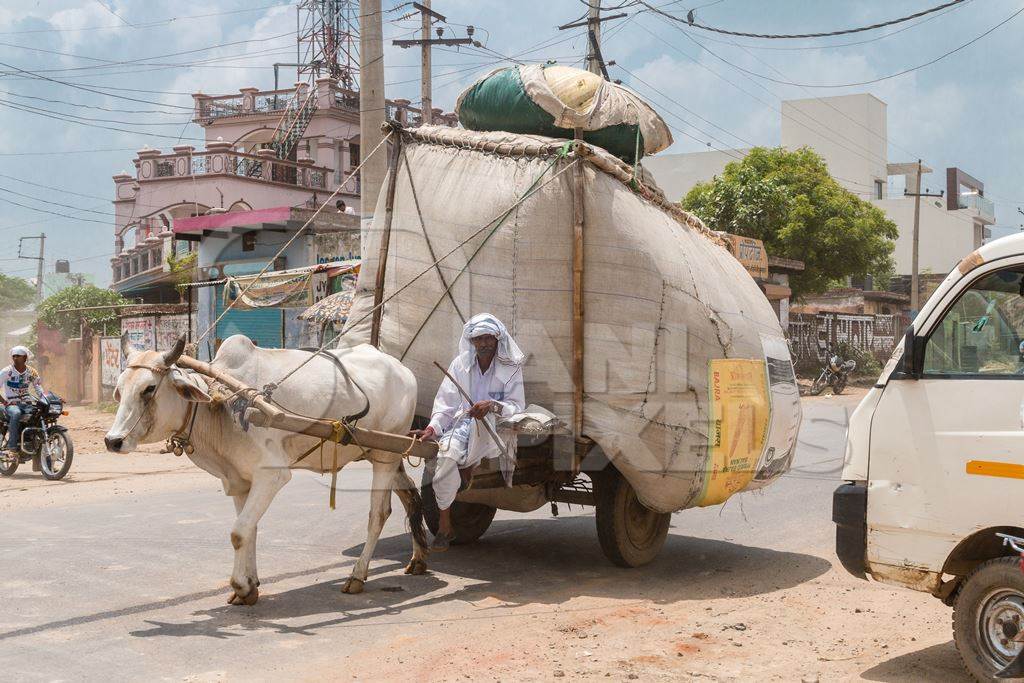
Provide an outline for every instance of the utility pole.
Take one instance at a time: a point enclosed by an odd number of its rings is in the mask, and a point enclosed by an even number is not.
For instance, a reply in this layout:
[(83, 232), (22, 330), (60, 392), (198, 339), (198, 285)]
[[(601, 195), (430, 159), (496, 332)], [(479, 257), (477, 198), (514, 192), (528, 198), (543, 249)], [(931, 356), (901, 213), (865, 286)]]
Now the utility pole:
[(424, 40), (421, 45), (421, 120), (424, 125), (432, 124), (432, 68), (431, 64), (432, 48), (426, 41), (430, 34), (431, 20), (430, 0), (423, 0), (421, 13), (421, 35)]
[(430, 0), (423, 0), (422, 4), (416, 1), (411, 4), (420, 13), (422, 22), (420, 39), (412, 40), (393, 40), (393, 45), (403, 48), (408, 48), (417, 46), (421, 47), (421, 108), (422, 116), (421, 120), (424, 125), (432, 123), (431, 50), (433, 45), (457, 46), (464, 45), (480, 45), (473, 40), (474, 26), (467, 26), (468, 38), (443, 38), (444, 27), (437, 27), (437, 38), (430, 39), (431, 18), (446, 23), (446, 17), (432, 10), (430, 4)]
[[(23, 237), (19, 238), (18, 258), (37, 260), (36, 304), (42, 303), (44, 290), (43, 288), (44, 278), (44, 256), (45, 232), (37, 236)], [(38, 256), (26, 256), (22, 255), (22, 244), (24, 240), (30, 240), (33, 239), (39, 239), (39, 251)]]
[(383, 135), (382, 126), (385, 120), (385, 102), (381, 0), (360, 0), (360, 14), (359, 18), (360, 32), (360, 145), (364, 164), (360, 172), (360, 206), (364, 227), (372, 220), (375, 206), (387, 169), (387, 154), (383, 152), (369, 156), (381, 141)]
[(626, 17), (629, 13), (621, 13), (604, 17), (600, 17), (600, 0), (588, 0), (588, 14), (587, 19), (559, 26), (559, 31), (577, 27), (586, 26), (588, 35), (587, 64), (587, 70), (595, 74), (602, 75), (606, 80), (610, 80), (607, 71), (607, 66), (600, 51), (600, 39), (601, 23), (615, 19)]
[[(937, 193), (921, 193), (921, 177), (924, 170), (921, 158), (916, 162), (915, 187), (915, 192), (911, 193), (904, 191), (904, 196), (911, 196), (915, 197), (914, 220), (912, 238), (912, 247), (911, 300), (910, 304), (912, 312), (915, 316), (920, 309), (919, 300), (919, 243), (920, 221), (920, 201), (922, 196), (929, 197), (943, 197), (944, 191)], [(929, 173), (932, 169), (927, 169)]]

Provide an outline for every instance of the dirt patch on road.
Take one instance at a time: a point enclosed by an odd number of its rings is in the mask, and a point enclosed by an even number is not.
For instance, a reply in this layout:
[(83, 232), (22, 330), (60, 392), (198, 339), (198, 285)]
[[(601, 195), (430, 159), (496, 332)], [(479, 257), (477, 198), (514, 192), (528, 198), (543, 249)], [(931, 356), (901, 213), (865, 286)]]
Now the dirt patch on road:
[(40, 473), (32, 472), (30, 463), (23, 464), (12, 477), (0, 478), (0, 511), (81, 503), (105, 499), (118, 495), (143, 495), (151, 491), (163, 491), (197, 487), (219, 488), (219, 483), (184, 458), (162, 453), (162, 444), (142, 445), (137, 452), (123, 455), (107, 453), (103, 439), (113, 420), (112, 414), (87, 407), (71, 407), (62, 422), (67, 427), (75, 449), (71, 471), (63, 480), (54, 482), (44, 480)]

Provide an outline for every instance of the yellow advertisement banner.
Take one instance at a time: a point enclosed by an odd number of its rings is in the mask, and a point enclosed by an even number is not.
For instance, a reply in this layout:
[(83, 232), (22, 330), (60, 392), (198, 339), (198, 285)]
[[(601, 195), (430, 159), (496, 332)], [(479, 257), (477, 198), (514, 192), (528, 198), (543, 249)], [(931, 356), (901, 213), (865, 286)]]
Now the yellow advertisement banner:
[(703, 493), (698, 505), (704, 506), (722, 503), (733, 494), (743, 489), (752, 479), (764, 447), (770, 418), (771, 406), (767, 383), (765, 362), (761, 360), (731, 359), (713, 359), (709, 365), (710, 417), (709, 451)]

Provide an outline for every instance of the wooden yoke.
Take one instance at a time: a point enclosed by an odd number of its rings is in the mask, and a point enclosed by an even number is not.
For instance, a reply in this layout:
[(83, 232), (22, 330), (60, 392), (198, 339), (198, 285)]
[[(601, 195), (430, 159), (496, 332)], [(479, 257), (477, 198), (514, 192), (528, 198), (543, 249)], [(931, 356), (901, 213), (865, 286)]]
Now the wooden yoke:
[[(251, 423), (257, 426), (277, 429), (333, 441), (336, 433), (335, 422), (331, 420), (302, 417), (285, 411), (270, 403), (259, 395), (258, 391), (208, 363), (182, 355), (176, 364), (222, 383), (232, 391), (251, 394), (254, 408), (247, 417)], [(415, 440), (410, 437), (371, 430), (351, 425), (345, 425), (342, 430), (341, 445), (355, 444), (362, 447), (427, 459), (435, 459), (438, 446), (436, 442), (426, 442)]]
[(392, 144), (389, 180), (386, 192), (385, 218), (378, 259), (373, 302), (370, 344), (375, 347), (379, 347), (379, 340), (382, 315), (382, 306), (389, 249), (398, 166), (401, 150), (401, 135), (397, 124), (385, 124), (385, 133), (392, 134)]

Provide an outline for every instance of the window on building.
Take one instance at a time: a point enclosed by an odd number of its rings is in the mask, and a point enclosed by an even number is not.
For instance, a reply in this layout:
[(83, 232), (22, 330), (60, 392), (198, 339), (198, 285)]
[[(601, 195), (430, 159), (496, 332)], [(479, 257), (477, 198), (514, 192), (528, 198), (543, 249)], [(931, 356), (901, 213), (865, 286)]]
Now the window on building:
[(349, 168), (354, 168), (358, 166), (360, 162), (360, 144), (350, 143), (349, 146)]
[(1024, 274), (1015, 270), (1002, 270), (983, 277), (962, 294), (930, 335), (925, 348), (924, 374), (960, 376), (1001, 376), (1024, 379), (1024, 361), (1021, 347), (1024, 334)]
[(874, 180), (875, 192), (875, 199), (879, 199), (879, 200), (884, 198), (884, 185), (883, 181), (879, 180)]
[(242, 252), (254, 251), (256, 246), (256, 240), (257, 234), (254, 230), (249, 232), (243, 233), (242, 238)]

